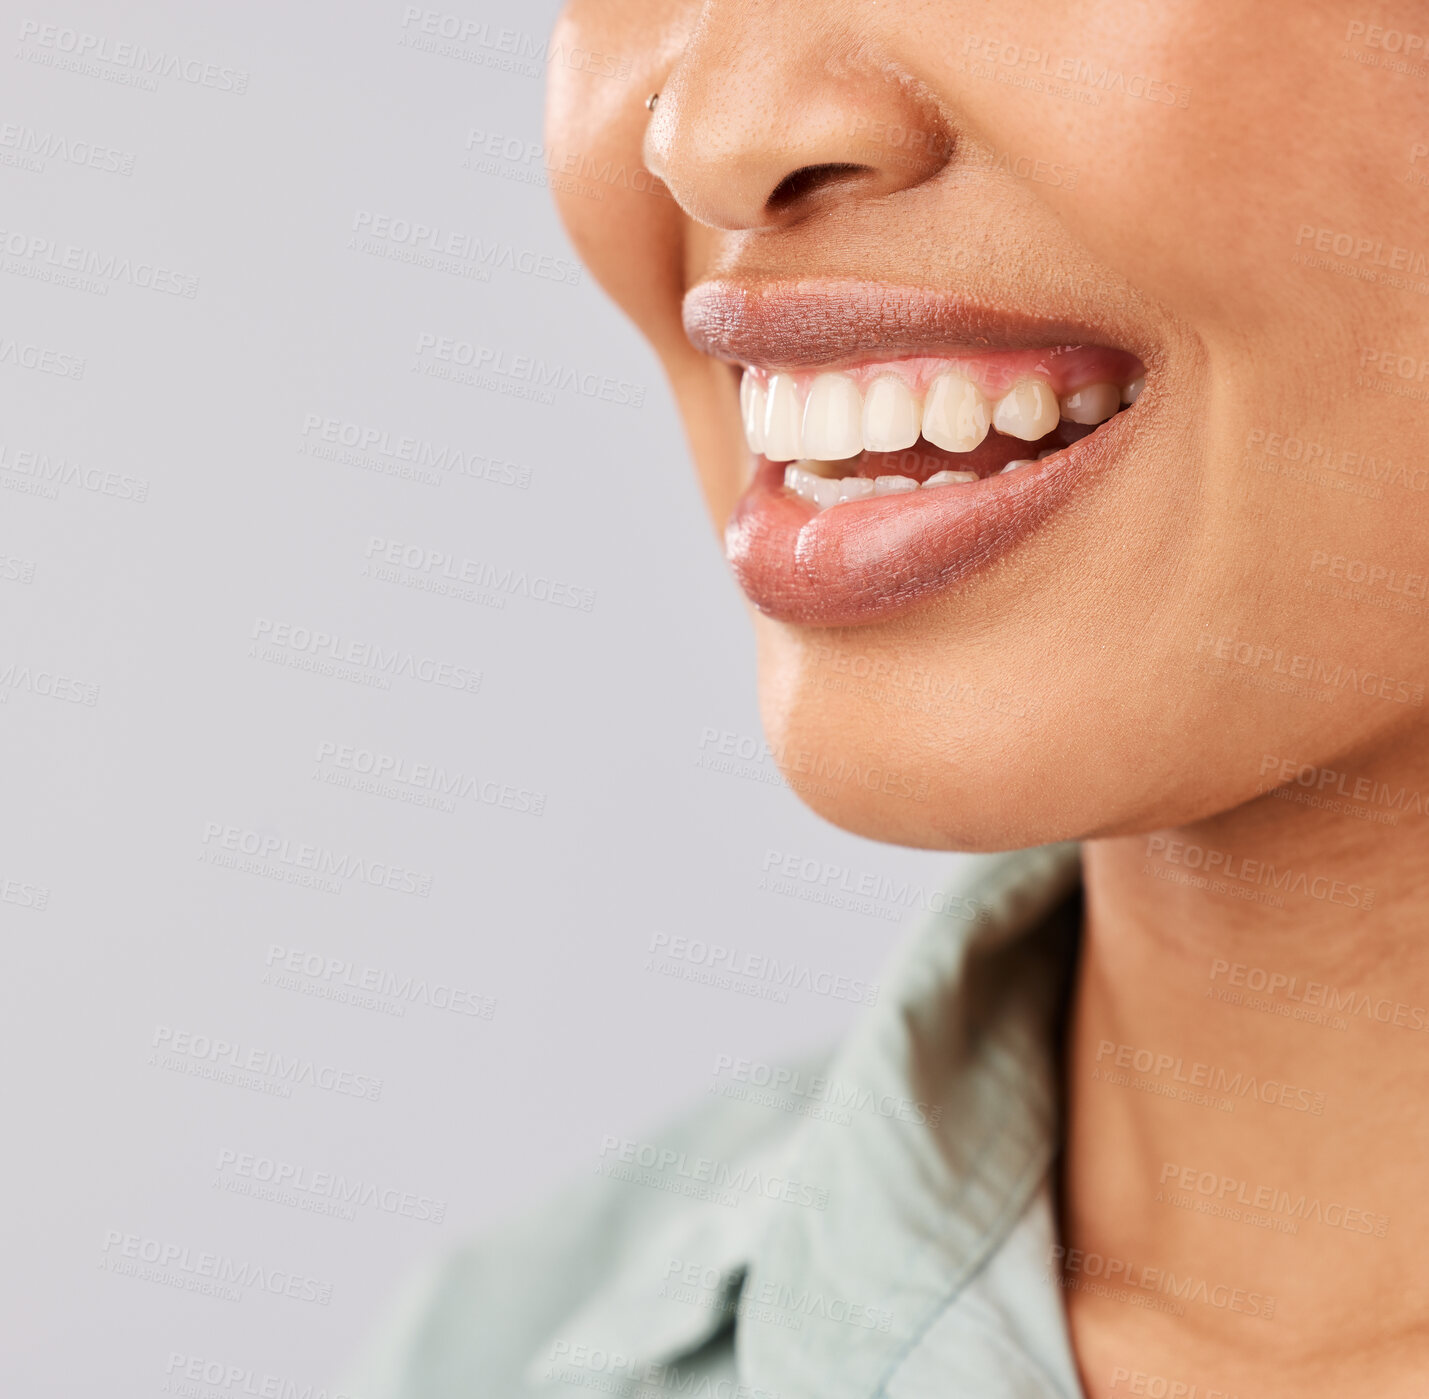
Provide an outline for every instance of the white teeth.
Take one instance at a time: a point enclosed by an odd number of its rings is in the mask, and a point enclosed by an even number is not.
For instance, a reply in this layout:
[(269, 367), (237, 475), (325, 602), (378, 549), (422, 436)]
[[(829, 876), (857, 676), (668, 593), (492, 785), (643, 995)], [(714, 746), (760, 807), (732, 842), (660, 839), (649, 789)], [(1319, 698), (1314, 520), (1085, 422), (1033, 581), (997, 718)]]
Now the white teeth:
[(815, 378), (808, 391), (803, 416), (802, 455), (831, 461), (844, 460), (858, 455), (864, 448), (862, 429), (863, 398), (853, 380), (845, 374), (823, 373)]
[(769, 379), (765, 409), (763, 455), (771, 462), (786, 462), (796, 460), (806, 455), (800, 448), (800, 407), (794, 379), (787, 374), (775, 374)]
[(785, 466), (784, 486), (820, 511), (834, 504), (869, 497), (875, 493), (875, 481), (855, 476), (843, 478), (823, 475), (819, 471), (826, 463), (806, 459)]
[(1000, 433), (1029, 441), (1043, 437), (1057, 425), (1059, 412), (1056, 398), (1047, 382), (1039, 379), (1025, 379), (1016, 385), (998, 401), (993, 413), (993, 424)]
[[(831, 478), (821, 476), (807, 467), (824, 465), (806, 460), (786, 465), (784, 486), (820, 511), (836, 504), (876, 497), (910, 493), (920, 489), (919, 483), (909, 476), (887, 475), (872, 479), (858, 476)], [(979, 479), (976, 473), (946, 470), (931, 475), (920, 487), (926, 489), (973, 483)]]
[(841, 498), (841, 492), (846, 483), (842, 480), (822, 478), (798, 464), (791, 463), (785, 469), (784, 486), (810, 504), (821, 510), (835, 503)]
[(1096, 425), (1108, 419), (1118, 411), (1122, 392), (1116, 385), (1109, 383), (1098, 383), (1081, 388), (1062, 398), (1060, 402), (1060, 413), (1062, 418), (1082, 425)]
[[(776, 463), (799, 462), (806, 475), (827, 479), (838, 477), (837, 465), (866, 452), (900, 453), (914, 446), (920, 436), (933, 446), (961, 455), (981, 445), (990, 429), (1031, 443), (1044, 437), (1062, 420), (1093, 427), (1114, 416), (1122, 405), (1134, 403), (1144, 387), (1144, 376), (1121, 388), (1107, 381), (1084, 386), (1058, 399), (1045, 379), (1028, 376), (992, 404), (973, 380), (955, 369), (934, 377), (923, 404), (898, 374), (882, 373), (862, 394), (852, 375), (830, 372), (818, 374), (801, 397), (793, 374), (775, 373), (764, 380), (747, 370), (740, 382), (740, 409), (749, 450)], [(937, 484), (949, 484), (948, 472), (936, 473)], [(1024, 464), (1021, 458), (1003, 470)], [(879, 493), (906, 489), (894, 486)]]
[(1001, 470), (1000, 474), (1006, 473), (1018, 468), (1035, 464), (1032, 459), (1017, 459), (1008, 462)]
[[(822, 478), (796, 464), (790, 464), (786, 469), (784, 483), (786, 487), (820, 511), (836, 504), (869, 498), (911, 493), (920, 489), (919, 483), (911, 477), (889, 475), (871, 479), (855, 476), (835, 480)], [(979, 479), (976, 473), (945, 470), (930, 476), (920, 488), (925, 489), (973, 483)]]
[(922, 434), (931, 444), (950, 451), (963, 452), (972, 450), (985, 439), (989, 426), (988, 402), (974, 383), (961, 374), (949, 372), (938, 376), (930, 386), (923, 409)]
[(917, 401), (902, 379), (895, 375), (883, 375), (870, 386), (864, 399), (862, 419), (862, 436), (864, 449), (877, 452), (901, 451), (913, 446), (920, 434), (921, 418)]
[(742, 377), (740, 387), (740, 405), (747, 445), (753, 454), (762, 454), (764, 446), (764, 422), (766, 398), (765, 389), (750, 371), (746, 370)]

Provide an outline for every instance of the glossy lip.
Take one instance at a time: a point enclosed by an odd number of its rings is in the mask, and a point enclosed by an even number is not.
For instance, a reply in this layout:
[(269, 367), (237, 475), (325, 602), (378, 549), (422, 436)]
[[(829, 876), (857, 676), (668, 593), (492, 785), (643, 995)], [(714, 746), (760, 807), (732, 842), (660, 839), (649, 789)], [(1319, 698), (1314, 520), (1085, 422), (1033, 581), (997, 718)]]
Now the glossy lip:
[(842, 627), (885, 620), (970, 577), (1017, 545), (1084, 486), (1086, 478), (1117, 463), (1129, 438), (1131, 412), (1122, 412), (1074, 444), (1041, 461), (975, 482), (842, 503), (819, 511), (782, 487), (785, 466), (758, 458), (754, 479), (732, 514), (725, 533), (726, 553), (741, 588), (759, 611), (782, 622)]
[[(739, 584), (758, 611), (783, 622), (840, 627), (887, 620), (970, 577), (1022, 542), (1095, 476), (1121, 462), (1146, 394), (1128, 411), (1122, 411), (1082, 439), (1035, 463), (979, 481), (837, 504), (821, 512), (783, 488), (784, 465), (755, 458), (753, 478), (725, 528), (726, 553)], [(1005, 311), (973, 300), (918, 288), (827, 281), (754, 284), (710, 281), (691, 290), (684, 302), (685, 333), (703, 352), (730, 362), (784, 368), (839, 368), (871, 359), (1080, 344), (1131, 351), (1150, 367), (1157, 359), (1138, 328), (1117, 328), (1114, 338), (1096, 327), (1042, 315)]]
[(702, 353), (735, 363), (785, 369), (816, 368), (838, 369), (863, 361), (915, 355), (950, 356), (971, 351), (1048, 348), (1063, 345), (1084, 345), (1131, 351), (1149, 368), (1156, 357), (1140, 326), (1118, 323), (1113, 331), (1078, 321), (990, 305), (977, 299), (915, 287), (832, 280), (745, 282), (714, 280), (694, 286), (683, 299), (682, 314), (686, 336)]

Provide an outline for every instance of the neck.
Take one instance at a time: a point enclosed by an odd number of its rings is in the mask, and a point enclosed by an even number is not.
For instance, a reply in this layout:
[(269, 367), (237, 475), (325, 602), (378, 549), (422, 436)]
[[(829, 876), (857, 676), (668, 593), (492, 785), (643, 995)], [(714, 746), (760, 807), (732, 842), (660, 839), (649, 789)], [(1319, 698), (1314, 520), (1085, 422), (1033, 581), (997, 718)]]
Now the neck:
[[(1423, 1258), (1429, 1219), (1422, 1165), (1429, 1147), (1429, 847), (1429, 763), (1400, 754), (1347, 774), (1302, 771), (1287, 789), (1177, 831), (1089, 842), (1085, 848), (1087, 920), (1068, 1054), (1069, 1126), (1063, 1185), (1068, 1313), (1089, 1396), (1163, 1392), (1190, 1397), (1420, 1393), (1429, 1364), (1429, 1287)], [(1165, 1388), (1136, 1388), (1137, 1374), (1164, 1376)]]

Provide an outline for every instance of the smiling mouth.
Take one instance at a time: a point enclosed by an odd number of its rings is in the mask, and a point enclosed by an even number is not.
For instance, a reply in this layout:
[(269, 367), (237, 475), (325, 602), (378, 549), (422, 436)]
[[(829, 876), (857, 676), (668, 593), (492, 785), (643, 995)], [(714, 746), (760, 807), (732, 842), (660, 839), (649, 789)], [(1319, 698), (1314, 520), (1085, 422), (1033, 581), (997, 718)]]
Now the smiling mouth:
[(726, 554), (739, 584), (756, 609), (783, 622), (840, 627), (880, 621), (955, 587), (1023, 543), (1095, 476), (1122, 466), (1157, 395), (1143, 396), (1148, 366), (1160, 361), (1139, 323), (1122, 317), (1111, 329), (984, 303), (929, 289), (868, 282), (816, 281), (748, 283), (715, 281), (692, 288), (684, 302), (685, 333), (696, 347), (732, 366), (749, 453), (747, 486), (725, 525)]
[(1144, 385), (1144, 369), (1135, 355), (1096, 347), (1061, 346), (1040, 350), (1015, 350), (956, 357), (919, 357), (814, 373), (745, 368), (740, 383), (741, 410), (749, 451), (773, 464), (786, 463), (783, 486), (818, 511), (873, 497), (967, 485), (1044, 460), (1083, 438), (1137, 400)]

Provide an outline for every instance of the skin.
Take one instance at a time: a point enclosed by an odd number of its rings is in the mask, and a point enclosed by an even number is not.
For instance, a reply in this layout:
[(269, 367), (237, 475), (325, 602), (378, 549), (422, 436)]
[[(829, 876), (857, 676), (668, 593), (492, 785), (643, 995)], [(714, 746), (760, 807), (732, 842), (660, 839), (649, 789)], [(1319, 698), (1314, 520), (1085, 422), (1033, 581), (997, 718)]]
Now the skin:
[[(710, 277), (852, 277), (973, 294), (1003, 306), (1083, 318), (1151, 351), (1133, 447), (1030, 538), (985, 571), (891, 620), (839, 629), (794, 626), (756, 615), (763, 720), (775, 748), (914, 776), (926, 800), (819, 782), (816, 810), (839, 826), (884, 841), (932, 849), (991, 850), (1084, 839), (1086, 928), (1066, 1057), (1068, 1134), (1062, 1177), (1063, 1243), (1276, 1298), (1271, 1318), (1193, 1303), (1178, 1317), (1072, 1286), (1065, 1292), (1074, 1346), (1090, 1396), (1131, 1393), (1119, 1367), (1249, 1396), (1422, 1393), (1429, 1362), (1429, 1277), (1424, 1262), (1429, 1037), (1361, 1011), (1336, 1030), (1300, 1018), (1218, 999), (1238, 963), (1369, 995), (1375, 1003), (1429, 1008), (1429, 815), (1404, 810), (1393, 825), (1362, 818), (1389, 808), (1366, 782), (1429, 797), (1427, 599), (1333, 577), (1337, 556), (1405, 576), (1429, 572), (1428, 420), (1429, 266), (1395, 279), (1334, 247), (1337, 233), (1429, 254), (1429, 59), (1390, 52), (1350, 24), (1429, 34), (1422, 7), (1402, 2), (1369, 12), (1317, 0), (1257, 12), (1220, 0), (1176, 4), (884, 3), (861, 0), (575, 0), (552, 41), (621, 58), (628, 82), (568, 66), (553, 68), (547, 132), (552, 162), (651, 170), (660, 184), (561, 190), (561, 214), (589, 267), (658, 351), (677, 398), (714, 525), (721, 531), (742, 489), (746, 460), (732, 372), (693, 349), (681, 330), (681, 297)], [(1160, 1181), (1170, 1162), (1387, 1216), (1383, 1237), (1302, 1221), (1294, 1234), (1174, 1207)], [(1106, 1042), (1210, 1063), (1321, 1094), (1321, 1113), (1240, 1098), (1229, 1113), (1107, 1081)], [(1067, 84), (1038, 92), (979, 45), (978, 35), (1156, 80), (1162, 101)], [(1291, 880), (1274, 905), (1255, 876), (1221, 878), (1229, 893), (1190, 884), (1210, 851), (1222, 869), (1266, 861)], [(1276, 650), (1336, 669), (1390, 679), (1330, 687), (1274, 674)], [(871, 660), (930, 678), (935, 698), (847, 680)], [(1282, 780), (1281, 758), (1326, 788), (1339, 809), (1263, 794)], [(986, 151), (1077, 172), (1075, 180), (1019, 177)], [(1305, 473), (1286, 439), (1317, 445), (1336, 469)], [(867, 134), (893, 128), (931, 133), (918, 148)], [(1379, 372), (1381, 350), (1409, 357), (1412, 378)]]

